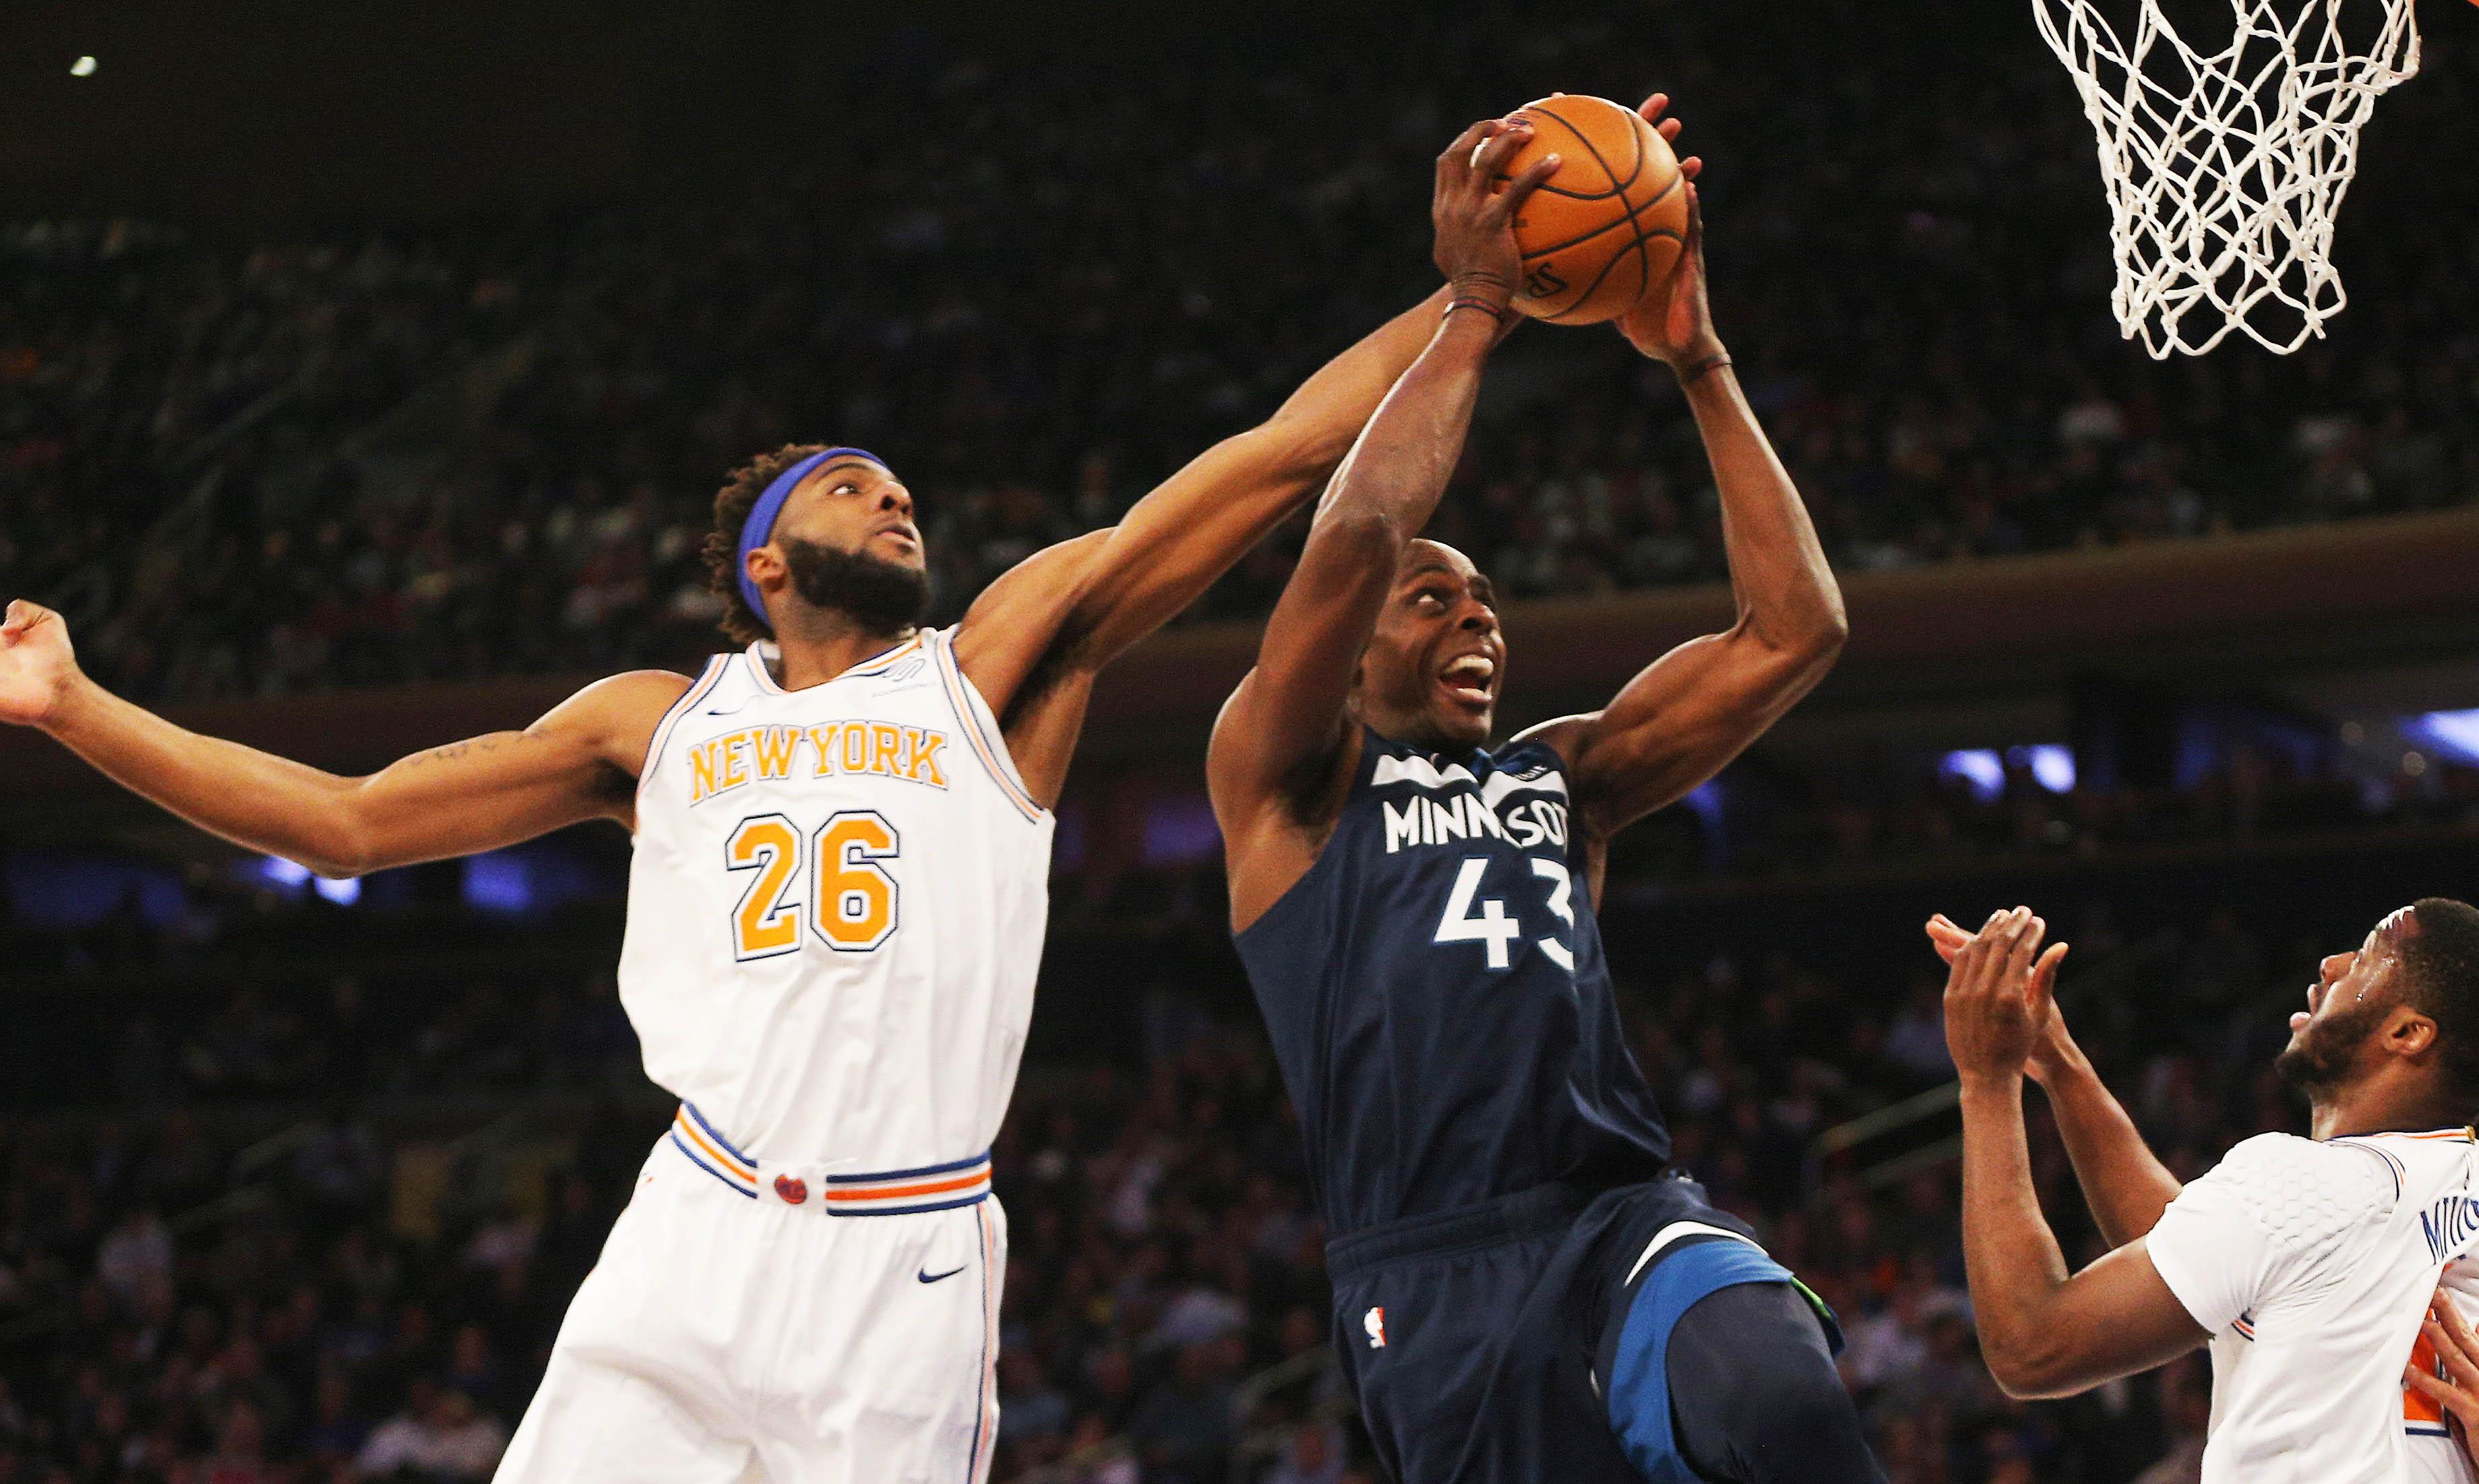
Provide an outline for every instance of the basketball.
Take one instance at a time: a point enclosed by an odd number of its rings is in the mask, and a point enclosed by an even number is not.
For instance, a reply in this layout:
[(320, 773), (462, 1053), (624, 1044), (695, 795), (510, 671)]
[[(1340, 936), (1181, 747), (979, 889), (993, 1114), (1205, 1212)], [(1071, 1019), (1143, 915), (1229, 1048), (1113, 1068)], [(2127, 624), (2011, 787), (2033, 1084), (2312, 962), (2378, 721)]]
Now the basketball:
[(1546, 321), (1572, 324), (1604, 321), (1623, 314), (1667, 278), (1682, 248), (1688, 220), (1688, 195), (1672, 146), (1631, 108), (1595, 96), (1560, 94), (1529, 103), (1510, 117), (1532, 123), (1534, 137), (1501, 166), (1501, 186), (1546, 153), (1561, 155), (1560, 166), (1525, 200), (1513, 223), (1525, 274), (1513, 301), (1519, 312)]

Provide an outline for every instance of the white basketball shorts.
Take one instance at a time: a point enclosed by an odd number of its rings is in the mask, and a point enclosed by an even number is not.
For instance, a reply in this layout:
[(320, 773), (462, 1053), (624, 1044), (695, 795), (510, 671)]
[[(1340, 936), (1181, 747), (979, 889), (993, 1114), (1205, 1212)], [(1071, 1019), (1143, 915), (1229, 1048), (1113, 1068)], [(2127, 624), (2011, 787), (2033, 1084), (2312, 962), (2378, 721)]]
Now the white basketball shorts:
[(826, 1201), (757, 1197), (691, 1158), (667, 1138), (652, 1153), (595, 1267), (569, 1307), (541, 1385), (495, 1477), (504, 1484), (982, 1484), (988, 1474), (997, 1420), (994, 1369), (1007, 1233), (996, 1197), (946, 1209), (894, 1215), (829, 1215)]

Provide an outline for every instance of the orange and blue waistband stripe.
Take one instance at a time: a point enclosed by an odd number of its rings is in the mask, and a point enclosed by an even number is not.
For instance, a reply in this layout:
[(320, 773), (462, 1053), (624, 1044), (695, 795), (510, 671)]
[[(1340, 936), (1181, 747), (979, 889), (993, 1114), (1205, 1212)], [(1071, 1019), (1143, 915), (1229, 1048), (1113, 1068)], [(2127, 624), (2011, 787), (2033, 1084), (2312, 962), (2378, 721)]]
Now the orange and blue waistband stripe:
[(829, 1175), (823, 1198), (832, 1215), (868, 1215), (944, 1210), (977, 1203), (989, 1195), (991, 1173), (990, 1155), (986, 1152), (969, 1159), (911, 1169), (870, 1174)]
[(765, 1164), (735, 1148), (691, 1104), (681, 1104), (669, 1134), (670, 1140), (690, 1161), (744, 1197), (762, 1201), (770, 1193), (780, 1203), (799, 1207), (811, 1201), (813, 1178), (818, 1205), (832, 1215), (883, 1215), (945, 1210), (976, 1204), (990, 1194), (991, 1162), (987, 1152), (963, 1160), (907, 1169), (872, 1173), (812, 1175)]
[(727, 1141), (685, 1101), (677, 1110), (669, 1138), (688, 1159), (743, 1195), (755, 1200), (758, 1194), (756, 1164)]

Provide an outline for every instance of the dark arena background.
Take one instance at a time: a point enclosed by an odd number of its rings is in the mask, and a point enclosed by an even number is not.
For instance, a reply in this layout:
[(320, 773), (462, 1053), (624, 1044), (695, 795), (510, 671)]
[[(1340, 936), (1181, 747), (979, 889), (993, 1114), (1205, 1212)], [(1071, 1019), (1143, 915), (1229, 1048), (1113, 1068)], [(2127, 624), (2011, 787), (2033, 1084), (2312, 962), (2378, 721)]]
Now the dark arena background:
[[(724, 471), (795, 437), (884, 450), (917, 494), (942, 622), (1030, 550), (1111, 520), (1187, 456), (1261, 417), (1319, 360), (1429, 290), (1429, 162), (1461, 125), (1549, 91), (1672, 95), (1701, 155), (1718, 318), (1847, 591), (1853, 638), (1825, 685), (1717, 780), (1619, 839), (1602, 917), (1628, 1027), (1691, 1166), (1844, 1317), (1843, 1369), (1892, 1478), (1909, 1484), (2192, 1480), (2209, 1378), (2200, 1356), (2063, 1403), (2009, 1402), (1979, 1362), (1957, 1233), (1956, 1115), (1924, 918), (2031, 903), (2074, 945), (2061, 1003), (2109, 1082), (2180, 1174), (2304, 1113), (2266, 1069), (2317, 962), (2406, 900), (2479, 890), (2479, 11), (2428, 0), (2425, 74), (2381, 102), (2338, 231), (2350, 307), (2304, 352), (2153, 361), (2118, 338), (2090, 129), (2024, 6), (1866, 0), (1258, 5), (431, 4), (32, 0), (0, 43), (0, 592), (62, 609), (93, 676), (189, 725), (345, 772), (533, 716), (598, 673), (696, 663), (717, 642), (698, 548)], [(7, 731), (0, 764), (0, 1484), (263, 1484), (487, 1477), (670, 1103), (647, 1080), (613, 992), (628, 840), (603, 825), (471, 859), (339, 881), (223, 845), (117, 790), (37, 733)], [(1331, 1363), (1322, 1258), (1292, 1120), (1229, 939), (1202, 742), (1301, 540), (1296, 522), (1104, 678), (1063, 805), (1033, 1040), (995, 1170), (1014, 1237), (1002, 1322), (1000, 1478), (1084, 1484), (1341, 1484), (1378, 1477)], [(1508, 597), (1511, 724), (1595, 704), (1653, 652), (1730, 621), (1714, 495), (1682, 398), (1606, 329), (1526, 328), (1500, 353), (1436, 532), (1471, 552)], [(2034, 1097), (2034, 1164), (2071, 1260), (2100, 1248)]]

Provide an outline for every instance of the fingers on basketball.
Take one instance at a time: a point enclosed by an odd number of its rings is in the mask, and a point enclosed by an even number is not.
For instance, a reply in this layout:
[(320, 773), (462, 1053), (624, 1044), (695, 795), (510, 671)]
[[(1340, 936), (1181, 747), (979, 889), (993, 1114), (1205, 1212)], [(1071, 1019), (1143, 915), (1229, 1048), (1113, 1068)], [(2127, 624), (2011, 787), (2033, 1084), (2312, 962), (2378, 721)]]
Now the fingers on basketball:
[(1562, 159), (1512, 218), (1524, 272), (1515, 304), (1526, 316), (1565, 325), (1612, 320), (1645, 301), (1667, 283), (1688, 239), (1689, 180), (1663, 132), (1643, 112), (1591, 96), (1555, 94), (1527, 105), (1510, 117), (1531, 124), (1530, 137), (1499, 166), (1499, 186), (1510, 187), (1525, 168), (1551, 152)]

